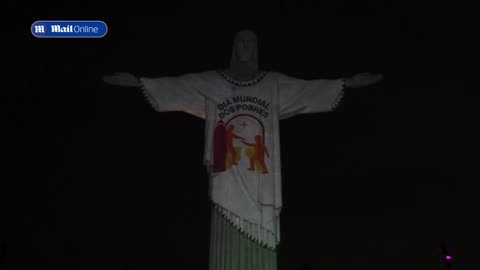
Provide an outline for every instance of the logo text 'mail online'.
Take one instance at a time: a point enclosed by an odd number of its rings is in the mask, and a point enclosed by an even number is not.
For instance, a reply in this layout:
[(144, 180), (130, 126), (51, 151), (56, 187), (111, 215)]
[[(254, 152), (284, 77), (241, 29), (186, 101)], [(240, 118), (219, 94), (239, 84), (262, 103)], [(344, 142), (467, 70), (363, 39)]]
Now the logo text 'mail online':
[(32, 24), (31, 30), (32, 34), (36, 37), (67, 38), (100, 38), (106, 35), (108, 28), (104, 22), (100, 21), (37, 21)]

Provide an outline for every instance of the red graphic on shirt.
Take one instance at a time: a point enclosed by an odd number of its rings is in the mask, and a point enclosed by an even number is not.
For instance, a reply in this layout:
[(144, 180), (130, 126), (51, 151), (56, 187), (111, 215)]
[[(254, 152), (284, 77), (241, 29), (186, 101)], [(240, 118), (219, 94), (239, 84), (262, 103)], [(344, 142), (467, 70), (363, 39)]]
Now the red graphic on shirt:
[(234, 166), (239, 166), (246, 169), (266, 174), (268, 170), (265, 160), (265, 154), (269, 159), (269, 152), (265, 144), (265, 130), (262, 122), (255, 116), (247, 114), (238, 114), (229, 119), (226, 123), (222, 121), (218, 122), (214, 132), (213, 145), (213, 164), (212, 168), (214, 173), (222, 172), (228, 170)]
[(226, 170), (226, 130), (223, 121), (219, 121), (215, 129), (214, 134), (214, 138), (213, 161), (212, 168), (213, 172), (221, 172)]
[(248, 170), (254, 171), (256, 162), (258, 162), (259, 165), (262, 173), (265, 174), (269, 172), (265, 163), (265, 154), (269, 159), (269, 154), (268, 150), (266, 146), (262, 141), (262, 137), (260, 135), (256, 135), (255, 138), (255, 142), (253, 143), (249, 143), (245, 141), (241, 141), (243, 143), (254, 148), (254, 151), (250, 158), (250, 166)]

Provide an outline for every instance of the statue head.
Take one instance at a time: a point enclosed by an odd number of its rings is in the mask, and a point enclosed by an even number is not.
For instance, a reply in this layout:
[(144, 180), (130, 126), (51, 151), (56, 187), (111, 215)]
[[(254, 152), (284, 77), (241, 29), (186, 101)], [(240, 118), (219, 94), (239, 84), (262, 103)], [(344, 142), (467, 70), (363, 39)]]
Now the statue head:
[(232, 55), (231, 60), (231, 66), (238, 64), (246, 65), (254, 69), (258, 69), (258, 49), (257, 36), (255, 32), (251, 30), (245, 29), (236, 33), (233, 43)]

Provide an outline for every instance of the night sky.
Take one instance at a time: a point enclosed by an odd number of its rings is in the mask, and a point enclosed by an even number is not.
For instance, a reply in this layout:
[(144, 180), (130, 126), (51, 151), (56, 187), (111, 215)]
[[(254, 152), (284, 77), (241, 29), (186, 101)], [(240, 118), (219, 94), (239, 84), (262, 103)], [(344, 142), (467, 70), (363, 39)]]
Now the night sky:
[[(314, 269), (425, 270), (442, 269), (440, 243), (445, 240), (454, 258), (454, 270), (478, 269), (480, 232), (477, 164), (480, 151), (478, 74), (473, 73), (473, 18), (467, 13), (468, 7), (389, 4), (378, 1), (349, 4), (344, 1), (327, 1), (322, 4), (306, 1), (276, 1), (269, 5), (244, 3), (216, 5), (178, 3), (143, 6), (136, 2), (105, 8), (79, 9), (70, 3), (54, 6), (37, 5), (24, 12), (25, 21), (17, 26), (18, 49), (22, 49), (21, 68), (9, 101), (13, 106), (14, 139), (7, 146), (15, 162), (15, 181), (2, 181), (1, 255), (3, 269), (134, 269), (208, 269), (210, 207), (208, 195), (208, 177), (203, 166), (204, 120), (182, 112), (155, 113), (137, 89), (108, 86), (101, 81), (102, 75), (124, 70), (139, 76), (171, 76), (225, 67), (229, 63), (233, 34), (244, 27), (258, 32), (260, 67), (304, 79), (345, 77), (360, 72), (382, 73), (385, 79), (375, 86), (348, 90), (336, 112), (295, 116), (281, 122), (281, 139), (284, 207), (281, 218), (282, 241), (278, 249), (279, 270), (292, 270), (309, 263)], [(39, 39), (32, 36), (30, 26), (35, 20), (104, 20), (110, 29), (102, 39)]]

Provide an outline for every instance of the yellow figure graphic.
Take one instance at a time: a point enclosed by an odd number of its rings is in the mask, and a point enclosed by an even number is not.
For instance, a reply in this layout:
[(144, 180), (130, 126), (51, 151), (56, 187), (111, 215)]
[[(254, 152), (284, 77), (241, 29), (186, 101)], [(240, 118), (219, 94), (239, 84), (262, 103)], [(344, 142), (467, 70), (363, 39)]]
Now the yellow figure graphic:
[(269, 154), (268, 150), (266, 146), (262, 141), (262, 137), (260, 135), (256, 135), (255, 138), (255, 142), (253, 143), (249, 143), (242, 140), (241, 142), (253, 148), (253, 153), (249, 153), (250, 162), (250, 166), (247, 170), (255, 171), (257, 166), (255, 165), (258, 165), (261, 172), (264, 174), (268, 173), (268, 170), (265, 161), (265, 154), (269, 159)]

